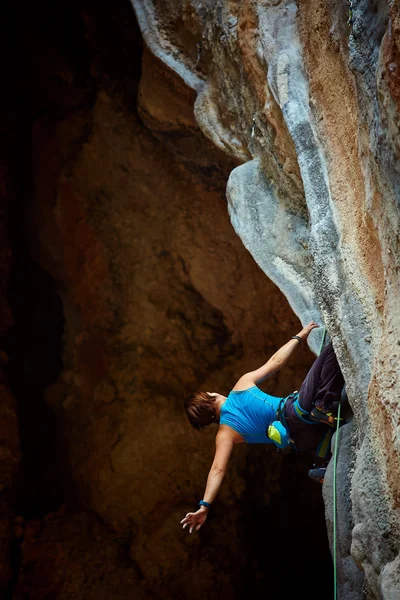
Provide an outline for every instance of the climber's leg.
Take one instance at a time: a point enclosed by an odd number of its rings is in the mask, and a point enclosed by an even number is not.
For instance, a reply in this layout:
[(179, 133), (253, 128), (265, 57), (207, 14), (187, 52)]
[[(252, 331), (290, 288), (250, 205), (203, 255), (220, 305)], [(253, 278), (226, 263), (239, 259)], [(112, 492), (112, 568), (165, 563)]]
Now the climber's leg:
[(299, 391), (299, 400), (300, 406), (309, 412), (311, 420), (318, 422), (324, 423), (335, 428), (336, 424), (335, 416), (332, 412), (332, 406), (333, 402), (340, 399), (342, 390), (344, 386), (344, 379), (331, 343), (329, 343), (317, 358), (306, 377)]
[(323, 412), (314, 419), (310, 412), (316, 410), (315, 403), (316, 398), (322, 403), (326, 400), (330, 402), (340, 399), (342, 389), (344, 385), (344, 380), (331, 343), (329, 343), (315, 360), (300, 388), (298, 401), (301, 407), (309, 413), (309, 418), (322, 425), (308, 424), (300, 420), (293, 407), (293, 401), (288, 400), (285, 411), (289, 428), (298, 450), (304, 451), (317, 448), (326, 429), (323, 424), (335, 427), (337, 422), (335, 415)]
[(340, 400), (342, 391), (344, 386), (344, 379), (335, 354), (332, 346), (330, 343), (322, 368), (320, 378), (320, 383), (317, 394), (314, 401), (316, 406), (322, 410), (330, 410), (334, 402)]
[(344, 384), (344, 379), (331, 343), (331, 341), (316, 359), (308, 373), (299, 391), (299, 402), (301, 407), (310, 412), (314, 405), (323, 410), (330, 409), (334, 401), (340, 399), (341, 394)]

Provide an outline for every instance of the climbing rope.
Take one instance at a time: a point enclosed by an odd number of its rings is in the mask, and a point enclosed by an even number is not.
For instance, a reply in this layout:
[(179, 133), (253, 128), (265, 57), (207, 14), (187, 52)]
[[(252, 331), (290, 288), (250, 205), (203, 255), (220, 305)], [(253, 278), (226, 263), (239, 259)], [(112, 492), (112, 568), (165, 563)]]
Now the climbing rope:
[[(340, 414), (341, 402), (339, 401), (338, 407), (338, 411), (336, 429), (336, 436), (334, 453), (333, 468), (333, 557), (334, 579), (334, 600), (338, 599), (337, 598), (337, 589), (336, 548), (337, 530), (336, 507), (336, 465), (337, 461), (338, 439), (338, 431), (340, 420)], [(321, 353), (325, 341), (326, 333), (326, 328), (324, 327), (323, 335), (318, 355)]]
[(334, 451), (333, 476), (333, 554), (334, 576), (334, 600), (336, 600), (337, 596), (337, 586), (336, 555), (336, 546), (337, 534), (336, 527), (337, 523), (336, 516), (336, 474), (337, 452), (338, 447), (339, 443), (339, 431), (340, 413), (341, 403), (339, 400), (336, 430), (335, 448)]
[(318, 354), (318, 356), (321, 352), (322, 351), (325, 340), (326, 334), (326, 327), (324, 327), (324, 330), (322, 339)]

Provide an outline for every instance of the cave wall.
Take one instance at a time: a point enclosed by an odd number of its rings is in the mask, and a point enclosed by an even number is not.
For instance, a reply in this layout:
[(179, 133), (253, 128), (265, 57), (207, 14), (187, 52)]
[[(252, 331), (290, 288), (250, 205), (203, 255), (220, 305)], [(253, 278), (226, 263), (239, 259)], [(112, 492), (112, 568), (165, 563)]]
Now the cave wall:
[[(227, 392), (242, 373), (256, 367), (300, 328), (301, 324), (277, 286), (264, 274), (236, 234), (229, 219), (225, 189), (229, 174), (243, 162), (204, 135), (194, 115), (196, 92), (147, 47), (143, 48), (131, 5), (121, 0), (110, 9), (89, 2), (25, 5), (19, 35), (23, 55), (30, 58), (20, 85), (30, 107), (27, 128), (30, 156), (27, 192), (21, 200), (19, 217), (23, 217), (20, 241), (31, 274), (24, 272), (14, 290), (19, 326), (14, 333), (14, 362), (29, 364), (36, 390), (29, 405), (21, 403), (26, 472), (22, 503), (23, 512), (21, 556), (13, 598), (110, 598), (144, 597), (241, 598), (247, 593), (295, 593), (304, 566), (301, 561), (292, 567), (295, 577), (285, 580), (281, 553), (286, 551), (287, 535), (296, 539), (296, 553), (316, 552), (319, 568), (315, 585), (309, 592), (310, 600), (332, 585), (332, 569), (325, 530), (321, 489), (306, 477), (314, 456), (275, 452), (273, 448), (237, 448), (209, 525), (195, 538), (178, 526), (184, 513), (195, 507), (202, 493), (212, 457), (215, 430), (198, 434), (190, 428), (183, 411), (183, 399), (196, 388)], [(283, 373), (268, 382), (268, 392), (284, 395), (299, 387), (315, 355), (305, 347)], [(23, 316), (23, 304), (35, 281), (40, 282), (34, 310)], [(19, 397), (32, 383), (24, 371), (15, 370)], [(48, 344), (39, 345), (37, 329), (41, 325), (53, 335)], [(24, 329), (30, 318), (36, 325), (29, 344), (24, 343)], [(264, 542), (269, 535), (276, 539), (273, 555)], [(304, 516), (300, 521), (292, 510), (293, 500)], [(283, 574), (270, 582), (270, 570)]]
[[(264, 272), (278, 285), (303, 323), (312, 318), (323, 322), (332, 338), (346, 381), (347, 392), (354, 417), (350, 433), (343, 432), (343, 451), (338, 453), (340, 471), (347, 474), (339, 491), (343, 501), (338, 525), (339, 559), (339, 595), (344, 598), (394, 598), (400, 596), (399, 447), (399, 254), (399, 166), (398, 139), (399, 5), (397, 1), (326, 2), (262, 1), (192, 1), (143, 2), (132, 0), (148, 49), (195, 93), (194, 116), (202, 132), (226, 155), (241, 163), (231, 171), (227, 183), (228, 210), (233, 227)], [(326, 495), (327, 524), (333, 523), (332, 504)], [(359, 570), (366, 575), (365, 590), (360, 589)], [(310, 348), (316, 351), (320, 338), (314, 335)], [(142, 101), (144, 113), (151, 113), (146, 101)], [(334, 477), (330, 466), (327, 477)]]
[(16, 500), (21, 474), (21, 455), (17, 406), (16, 400), (10, 388), (9, 377), (9, 360), (4, 341), (13, 323), (13, 316), (10, 306), (8, 290), (13, 262), (12, 248), (13, 242), (13, 228), (15, 224), (15, 213), (14, 209), (19, 190), (19, 178), (18, 159), (20, 155), (18, 141), (21, 130), (17, 116), (19, 105), (15, 83), (15, 72), (12, 65), (5, 58), (10, 50), (15, 50), (14, 30), (9, 30), (7, 18), (3, 18), (6, 11), (2, 6), (0, 24), (0, 44), (2, 73), (5, 84), (0, 100), (0, 275), (0, 334), (1, 338), (0, 353), (0, 528), (0, 596), (4, 598), (14, 583), (14, 539)]

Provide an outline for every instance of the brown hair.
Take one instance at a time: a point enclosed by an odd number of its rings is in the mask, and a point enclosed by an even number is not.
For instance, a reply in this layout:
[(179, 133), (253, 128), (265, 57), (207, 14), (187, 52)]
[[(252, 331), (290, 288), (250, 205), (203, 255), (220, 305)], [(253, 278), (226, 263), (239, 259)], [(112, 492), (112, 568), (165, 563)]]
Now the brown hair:
[(196, 392), (192, 394), (185, 400), (184, 405), (190, 424), (198, 431), (211, 424), (215, 416), (215, 396), (212, 396), (206, 392)]

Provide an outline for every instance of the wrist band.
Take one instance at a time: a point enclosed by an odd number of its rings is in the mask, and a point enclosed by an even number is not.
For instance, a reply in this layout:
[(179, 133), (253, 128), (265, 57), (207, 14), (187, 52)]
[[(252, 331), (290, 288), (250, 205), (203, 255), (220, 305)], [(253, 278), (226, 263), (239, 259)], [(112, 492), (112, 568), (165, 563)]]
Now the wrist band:
[(211, 508), (211, 504), (203, 500), (202, 500), (199, 502), (199, 506), (204, 506), (209, 509)]
[(294, 337), (293, 335), (291, 339), (295, 339), (299, 341), (302, 346), (303, 342), (303, 341), (301, 337), (296, 335)]

